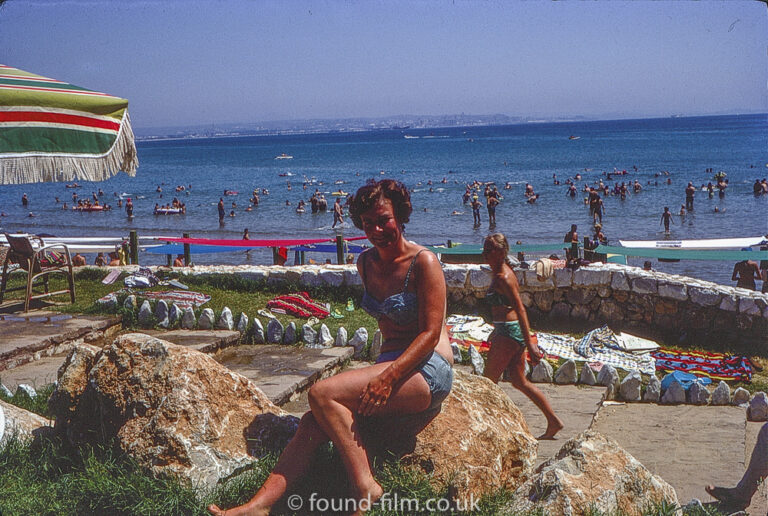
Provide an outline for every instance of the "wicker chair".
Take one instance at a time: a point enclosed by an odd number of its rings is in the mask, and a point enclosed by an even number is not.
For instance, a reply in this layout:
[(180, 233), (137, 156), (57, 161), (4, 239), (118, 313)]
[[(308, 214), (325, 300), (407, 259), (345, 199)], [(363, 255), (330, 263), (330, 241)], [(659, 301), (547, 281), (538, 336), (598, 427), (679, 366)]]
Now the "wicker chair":
[[(75, 288), (72, 262), (68, 247), (64, 244), (54, 244), (46, 245), (41, 238), (33, 235), (11, 235), (6, 233), (5, 235), (9, 248), (3, 261), (2, 280), (0, 287), (0, 302), (2, 302), (6, 291), (26, 289), (24, 312), (29, 311), (30, 300), (68, 293), (73, 304), (75, 300)], [(7, 289), (7, 283), (11, 272), (10, 267), (11, 263), (18, 263), (19, 269), (27, 272), (27, 282), (26, 287), (23, 286)], [(62, 274), (67, 277), (69, 288), (53, 292), (49, 292), (48, 277), (52, 274)], [(62, 259), (54, 263), (49, 263), (47, 250), (63, 249)], [(40, 294), (33, 294), (33, 282), (38, 278), (42, 278), (44, 293)]]

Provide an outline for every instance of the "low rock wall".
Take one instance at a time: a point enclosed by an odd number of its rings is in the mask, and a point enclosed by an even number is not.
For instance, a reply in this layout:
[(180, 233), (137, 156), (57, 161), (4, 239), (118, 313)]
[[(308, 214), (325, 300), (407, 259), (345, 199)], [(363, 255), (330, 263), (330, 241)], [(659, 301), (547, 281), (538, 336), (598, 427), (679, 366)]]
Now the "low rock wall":
[[(623, 330), (662, 342), (721, 347), (745, 354), (768, 354), (768, 294), (725, 286), (697, 279), (615, 264), (596, 264), (573, 271), (566, 269), (555, 270), (554, 276), (540, 282), (533, 270), (515, 270), (519, 282), (523, 301), (533, 323), (589, 328), (608, 322), (615, 330)], [(271, 283), (288, 283), (311, 286), (363, 288), (355, 265), (310, 265), (290, 267), (268, 266), (200, 266), (190, 269), (178, 269), (183, 275), (232, 274), (243, 278)], [(469, 264), (445, 264), (444, 269), (451, 306), (473, 311), (481, 308), (481, 301), (492, 279), (488, 266)]]

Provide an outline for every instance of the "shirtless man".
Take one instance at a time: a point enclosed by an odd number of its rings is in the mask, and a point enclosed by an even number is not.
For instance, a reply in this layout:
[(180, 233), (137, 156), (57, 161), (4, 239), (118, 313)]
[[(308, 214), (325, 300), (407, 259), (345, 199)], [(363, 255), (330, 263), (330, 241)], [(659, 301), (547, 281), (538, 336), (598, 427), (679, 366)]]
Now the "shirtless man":
[(86, 261), (84, 257), (78, 253), (76, 253), (72, 258), (72, 265), (75, 266), (84, 266), (86, 265)]
[(661, 216), (661, 221), (664, 225), (665, 231), (668, 234), (670, 231), (670, 224), (672, 221), (672, 215), (670, 211), (669, 212), (669, 207), (665, 207), (663, 212)]
[(343, 208), (341, 204), (341, 198), (337, 197), (333, 207), (334, 222), (333, 223), (332, 228), (335, 228), (337, 224), (343, 224)]
[[(752, 290), (756, 290), (756, 280), (761, 280), (761, 274), (757, 263), (751, 260), (744, 260), (735, 264), (733, 269), (732, 280), (737, 282), (737, 287), (744, 288)], [(742, 248), (742, 251), (750, 251), (752, 248)]]
[(564, 239), (564, 243), (570, 244), (570, 248), (564, 248), (566, 255), (566, 260), (570, 260), (572, 258), (578, 258), (578, 240), (577, 225), (572, 223), (570, 231), (566, 233)]
[(692, 182), (689, 182), (685, 190), (686, 200), (685, 206), (687, 211), (693, 211), (694, 196), (695, 194), (696, 188), (694, 187)]

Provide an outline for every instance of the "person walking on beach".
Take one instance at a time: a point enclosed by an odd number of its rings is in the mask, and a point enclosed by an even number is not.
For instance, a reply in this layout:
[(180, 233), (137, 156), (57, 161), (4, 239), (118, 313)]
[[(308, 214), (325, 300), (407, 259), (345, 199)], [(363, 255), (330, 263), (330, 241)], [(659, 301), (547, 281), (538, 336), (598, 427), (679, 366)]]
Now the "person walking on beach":
[(533, 364), (538, 363), (543, 357), (537, 343), (533, 341), (525, 307), (520, 296), (518, 282), (514, 272), (508, 262), (509, 246), (505, 236), (499, 232), (485, 238), (483, 249), (484, 260), (490, 265), (493, 277), (485, 299), (491, 310), (494, 329), (489, 339), (490, 347), (484, 373), (485, 377), (497, 384), (504, 369), (509, 372), (512, 385), (526, 395), (543, 413), (547, 421), (546, 431), (537, 439), (554, 439), (556, 434), (564, 427), (563, 423), (556, 415), (544, 394), (532, 383), (527, 379), (525, 372), (525, 351), (527, 350)]
[(670, 211), (669, 212), (669, 207), (664, 207), (664, 211), (661, 216), (661, 221), (659, 222), (664, 224), (665, 231), (666, 235), (670, 233), (670, 224), (672, 221), (672, 215)]
[[(732, 280), (737, 282), (737, 287), (744, 288), (752, 290), (756, 290), (756, 283), (754, 282), (761, 280), (760, 270), (757, 263), (751, 260), (742, 260), (734, 265), (732, 276)], [(743, 251), (752, 251), (750, 247), (740, 249)]]
[(760, 430), (747, 469), (736, 487), (732, 488), (717, 487), (710, 485), (705, 487), (705, 491), (720, 502), (718, 509), (725, 514), (743, 511), (748, 508), (755, 493), (760, 483), (768, 477), (768, 423), (765, 423)]
[(337, 224), (343, 224), (343, 208), (341, 204), (341, 198), (337, 197), (334, 204), (333, 209), (334, 222), (333, 223), (332, 228), (335, 228)]
[(224, 222), (224, 219), (226, 215), (223, 198), (220, 198), (220, 200), (218, 204), (218, 210), (219, 222), (222, 223)]
[(685, 206), (687, 211), (693, 211), (694, 197), (696, 189), (693, 185), (693, 183), (689, 182), (685, 190), (686, 200)]
[(372, 471), (366, 439), (370, 443), (379, 436), (366, 430), (396, 425), (412, 435), (424, 429), (437, 414), (453, 383), (452, 354), (445, 323), (447, 289), (440, 263), (433, 253), (405, 238), (403, 230), (412, 213), (410, 194), (402, 183), (387, 178), (378, 182), (372, 180), (358, 190), (350, 207), (350, 216), (355, 226), (364, 231), (373, 248), (360, 255), (357, 265), (364, 290), (361, 307), (378, 320), (383, 342), (381, 353), (375, 364), (343, 372), (315, 383), (309, 390), (309, 411), (301, 419), (294, 436), (281, 455), (273, 470), (250, 501), (226, 512), (214, 504), (207, 508), (212, 515), (267, 515), (272, 506), (286, 494), (311, 466), (316, 449), (331, 441), (341, 457), (356, 506), (347, 512), (363, 513), (384, 494)]

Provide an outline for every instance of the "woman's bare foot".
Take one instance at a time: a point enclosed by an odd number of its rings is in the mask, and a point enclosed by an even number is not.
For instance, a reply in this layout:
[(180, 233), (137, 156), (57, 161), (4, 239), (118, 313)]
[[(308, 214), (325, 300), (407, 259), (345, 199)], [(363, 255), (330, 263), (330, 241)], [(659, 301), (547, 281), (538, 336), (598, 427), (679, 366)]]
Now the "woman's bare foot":
[(269, 508), (265, 508), (250, 504), (247, 504), (225, 510), (221, 509), (216, 504), (210, 504), (207, 509), (214, 516), (269, 516)]
[(354, 514), (354, 516), (360, 516), (371, 510), (374, 504), (382, 497), (384, 492), (382, 487), (376, 481), (363, 493), (358, 494), (359, 505), (357, 510)]
[(556, 435), (564, 426), (563, 422), (558, 418), (553, 421), (549, 422), (544, 434), (543, 434), (536, 439), (540, 440), (552, 440), (556, 439)]
[(746, 509), (750, 505), (750, 500), (744, 500), (735, 488), (730, 488), (716, 487), (712, 485), (709, 485), (705, 487), (706, 492), (716, 499), (726, 508), (730, 510), (738, 511)]

